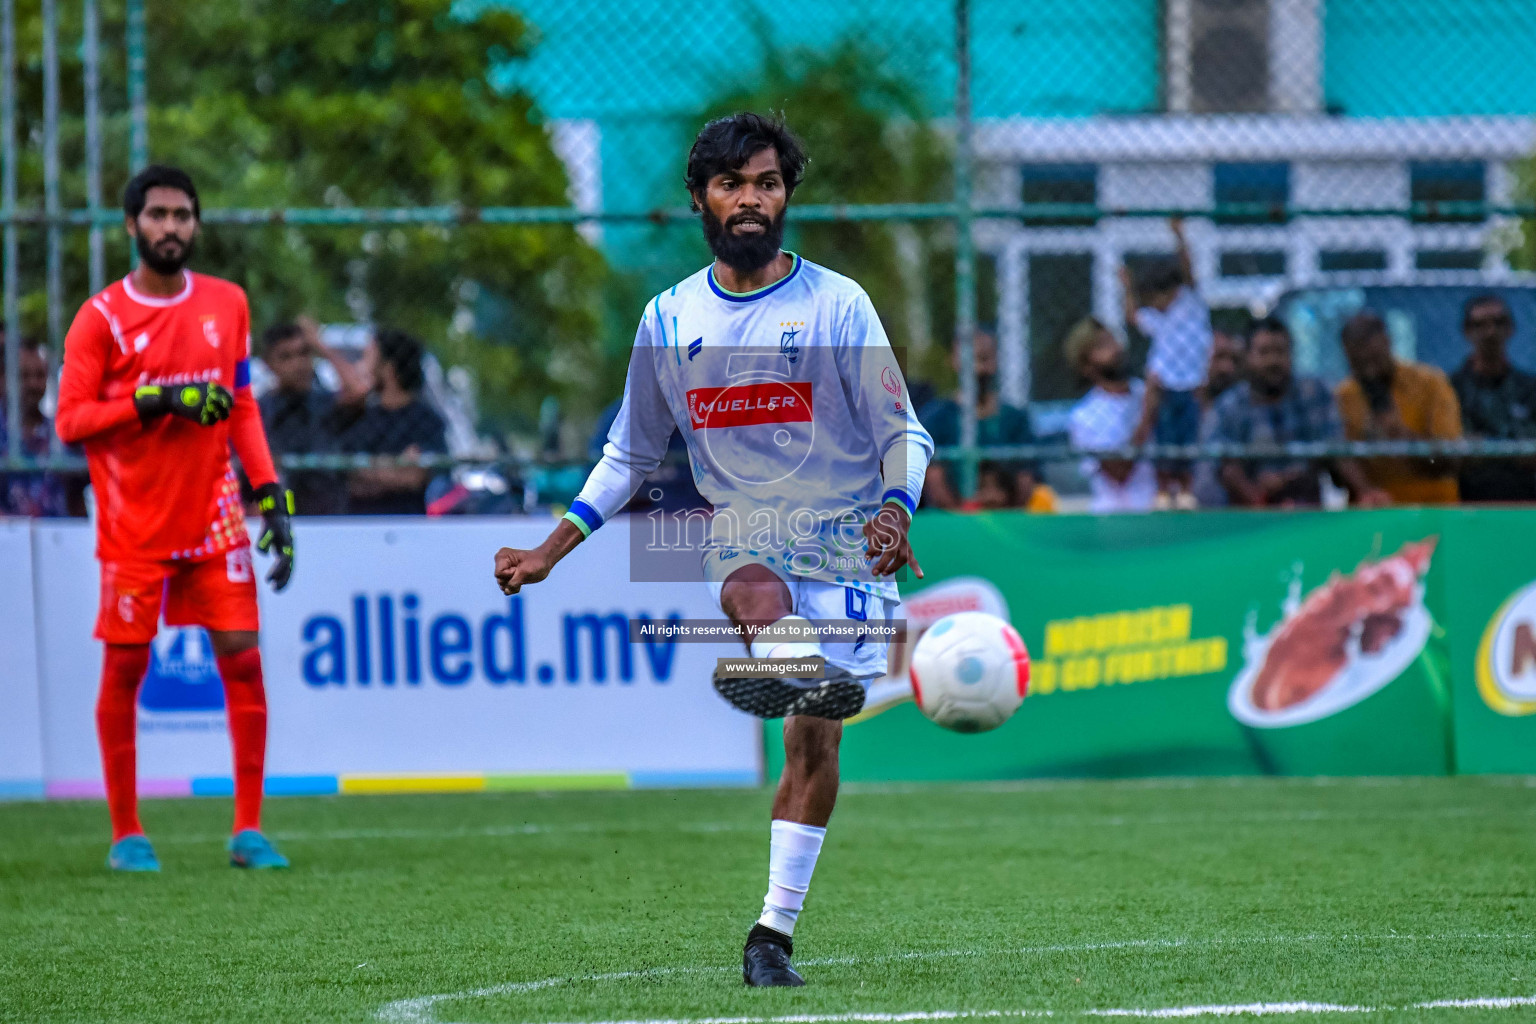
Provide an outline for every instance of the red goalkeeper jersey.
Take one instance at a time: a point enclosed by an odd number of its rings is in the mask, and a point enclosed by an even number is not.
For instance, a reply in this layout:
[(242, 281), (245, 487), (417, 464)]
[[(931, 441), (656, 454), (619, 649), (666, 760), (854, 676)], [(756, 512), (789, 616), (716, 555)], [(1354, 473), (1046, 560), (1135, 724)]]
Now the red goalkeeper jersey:
[[(254, 487), (276, 479), (255, 399), (249, 390), (249, 308), (241, 287), (216, 277), (185, 272), (185, 289), (170, 298), (139, 293), (125, 277), (82, 305), (68, 332), (59, 389), (57, 428), (63, 441), (84, 445), (96, 500), (98, 528), (97, 555), (104, 561), (200, 559), (249, 543), (229, 452), (232, 443)], [(207, 428), (168, 414), (142, 425), (133, 404), (134, 389), (145, 384), (173, 385), (215, 381), (235, 393), (230, 420)]]

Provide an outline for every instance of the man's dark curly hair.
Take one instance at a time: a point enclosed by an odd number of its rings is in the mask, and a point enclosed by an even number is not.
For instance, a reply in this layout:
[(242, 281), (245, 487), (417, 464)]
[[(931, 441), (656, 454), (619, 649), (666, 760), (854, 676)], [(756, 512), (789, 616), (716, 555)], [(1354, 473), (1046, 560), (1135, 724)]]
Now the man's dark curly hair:
[(802, 142), (788, 127), (781, 115), (765, 116), (751, 112), (741, 112), (708, 122), (698, 134), (689, 153), (684, 182), (689, 192), (694, 210), (699, 210), (697, 196), (702, 193), (713, 176), (740, 168), (759, 151), (771, 147), (776, 149), (787, 194), (791, 195), (802, 180), (808, 159)]
[(136, 220), (146, 206), (148, 190), (157, 187), (165, 187), (179, 190), (185, 193), (191, 201), (195, 218), (200, 219), (200, 203), (197, 191), (189, 175), (179, 168), (165, 165), (150, 165), (139, 172), (125, 186), (123, 198), (124, 212), (129, 219)]
[(394, 369), (396, 380), (404, 390), (413, 393), (420, 391), (424, 384), (423, 360), (425, 349), (420, 340), (403, 330), (385, 327), (375, 330), (374, 337), (380, 359), (390, 364)]

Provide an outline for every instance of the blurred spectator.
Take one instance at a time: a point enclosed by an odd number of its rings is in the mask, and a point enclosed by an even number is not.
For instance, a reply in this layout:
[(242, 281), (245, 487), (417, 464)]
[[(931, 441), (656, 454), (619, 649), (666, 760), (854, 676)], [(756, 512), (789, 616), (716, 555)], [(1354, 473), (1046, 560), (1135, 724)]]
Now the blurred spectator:
[[(446, 453), (445, 422), (422, 397), (424, 348), (419, 340), (400, 330), (382, 328), (376, 331), (362, 362), (374, 375), (374, 390), (355, 422), (341, 435), (340, 444), (344, 452), (408, 457)], [(350, 511), (355, 514), (390, 515), (425, 515), (425, 492), (434, 472), (426, 468), (402, 465), (353, 470), (349, 476)]]
[(967, 511), (1006, 509), (1019, 505), (1016, 476), (1009, 468), (997, 462), (988, 460), (978, 463), (976, 488), (972, 497), (962, 503), (962, 508)]
[[(1151, 342), (1147, 363), (1146, 401), (1149, 413), (1134, 442), (1143, 444), (1149, 435), (1160, 444), (1191, 445), (1198, 442), (1201, 418), (1200, 392), (1206, 383), (1213, 338), (1208, 308), (1197, 292), (1188, 245), (1179, 217), (1169, 221), (1177, 243), (1176, 260), (1155, 267), (1139, 282), (1133, 283), (1129, 268), (1120, 267), (1126, 322), (1133, 323)], [(1174, 507), (1193, 507), (1190, 464), (1175, 460), (1159, 464), (1159, 486)]]
[[(1460, 409), (1456, 395), (1445, 375), (1435, 367), (1395, 359), (1386, 325), (1379, 315), (1368, 310), (1355, 314), (1344, 325), (1340, 335), (1352, 375), (1337, 387), (1337, 400), (1348, 440), (1459, 439), (1462, 431)], [(1364, 470), (1372, 485), (1388, 493), (1395, 502), (1406, 504), (1452, 504), (1458, 500), (1457, 478), (1448, 460), (1386, 457), (1364, 460)]]
[[(976, 331), (973, 342), (974, 366), (977, 400), (977, 443), (982, 446), (1032, 444), (1035, 440), (1027, 412), (1002, 402), (997, 392), (997, 341), (991, 333)], [(918, 419), (929, 432), (936, 446), (952, 446), (961, 444), (961, 406), (958, 394), (953, 398), (934, 398), (919, 410)], [(934, 507), (952, 509), (961, 507), (957, 476), (959, 463), (951, 460), (935, 460), (928, 468), (924, 484), (924, 501)], [(994, 463), (1014, 476), (1013, 483), (1007, 492), (1013, 496), (1009, 507), (1028, 507), (1036, 486), (1038, 471), (1033, 463), (1021, 459)], [(960, 346), (954, 345), (951, 355), (952, 366), (959, 372)]]
[[(41, 459), (48, 457), (53, 433), (52, 423), (42, 412), (41, 403), (47, 389), (49, 371), (46, 352), (39, 342), (24, 338), (19, 345), (19, 398), (21, 422), (21, 451), (24, 456)], [(40, 471), (0, 473), (0, 514), (37, 517), (46, 516), (66, 516), (71, 514), (69, 490), (58, 474)], [(0, 458), (4, 458), (9, 452), (8, 412), (4, 402), (5, 388), (0, 384)], [(0, 340), (0, 381), (4, 378), (5, 352)]]
[[(1099, 320), (1089, 317), (1079, 322), (1069, 334), (1065, 345), (1067, 361), (1092, 387), (1071, 409), (1069, 439), (1074, 446), (1090, 450), (1116, 448), (1135, 443), (1135, 436), (1145, 428), (1148, 413), (1143, 382), (1130, 377), (1124, 347)], [(1156, 474), (1150, 462), (1119, 459), (1087, 460), (1083, 464), (1083, 474), (1089, 477), (1092, 494), (1090, 510), (1097, 513), (1120, 511), (1147, 511), (1153, 508), (1158, 495)]]
[(993, 460), (984, 460), (978, 463), (976, 491), (959, 506), (964, 511), (981, 511), (1020, 508), (1037, 513), (1051, 513), (1057, 510), (1056, 494), (1052, 488), (1043, 483), (1035, 485), (1028, 499), (1021, 501), (1018, 489), (1018, 474), (1011, 465)]
[[(347, 358), (322, 343), (317, 322), (302, 316), (296, 322), (271, 326), (262, 334), (261, 355), (278, 384), (258, 401), (269, 442), (275, 455), (333, 454), (340, 452), (339, 437), (348, 422), (356, 417), (356, 408), (368, 394), (369, 384)], [(347, 485), (342, 474), (329, 471), (300, 470), (284, 474), (294, 493), (298, 515), (332, 515), (346, 512)], [(315, 376), (315, 357), (325, 359), (335, 371), (343, 386), (339, 396), (320, 385)]]
[(1206, 380), (1197, 393), (1202, 414), (1209, 411), (1226, 391), (1243, 380), (1245, 356), (1242, 340), (1226, 332), (1213, 330)]
[[(1508, 359), (1507, 346), (1515, 327), (1512, 313), (1504, 301), (1492, 293), (1469, 298), (1463, 309), (1463, 333), (1472, 347), (1468, 359), (1450, 378), (1460, 404), (1463, 429), (1468, 438), (1525, 439), (1536, 437), (1536, 376), (1515, 368)], [(1459, 479), (1461, 500), (1469, 502), (1536, 502), (1536, 469), (1530, 459), (1493, 458), (1464, 460)]]
[[(1218, 399), (1242, 379), (1244, 356), (1243, 344), (1240, 339), (1224, 331), (1213, 331), (1212, 344), (1206, 383), (1199, 391), (1201, 414), (1201, 427), (1199, 439), (1202, 443), (1212, 439), (1214, 423), (1213, 409)], [(1228, 504), (1228, 493), (1219, 480), (1220, 466), (1215, 460), (1201, 459), (1194, 464), (1190, 490), (1201, 507), (1220, 507)]]
[[(1343, 437), (1342, 422), (1332, 394), (1320, 379), (1293, 375), (1292, 340), (1284, 322), (1270, 317), (1253, 326), (1247, 354), (1247, 380), (1235, 384), (1217, 402), (1212, 413), (1211, 440), (1234, 444), (1274, 444), (1339, 441)], [(1320, 474), (1325, 466), (1310, 459), (1278, 458), (1262, 460), (1225, 460), (1220, 474), (1234, 504), (1250, 506), (1318, 506), (1321, 502)], [(1390, 497), (1370, 484), (1356, 461), (1342, 458), (1330, 466), (1361, 504), (1376, 507), (1389, 503)]]

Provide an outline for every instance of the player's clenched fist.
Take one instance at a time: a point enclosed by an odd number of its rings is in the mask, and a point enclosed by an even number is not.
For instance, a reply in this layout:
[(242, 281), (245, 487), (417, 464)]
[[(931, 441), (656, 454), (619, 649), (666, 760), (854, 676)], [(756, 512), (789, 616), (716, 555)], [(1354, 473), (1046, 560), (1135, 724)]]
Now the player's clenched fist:
[(503, 593), (509, 595), (517, 593), (522, 585), (539, 582), (545, 579), (553, 566), (553, 561), (542, 548), (527, 550), (522, 549), (502, 548), (495, 554), (495, 577)]
[(141, 420), (147, 422), (167, 413), (206, 427), (229, 419), (234, 400), (233, 395), (224, 387), (214, 382), (201, 382), (182, 385), (143, 385), (134, 392), (134, 403)]

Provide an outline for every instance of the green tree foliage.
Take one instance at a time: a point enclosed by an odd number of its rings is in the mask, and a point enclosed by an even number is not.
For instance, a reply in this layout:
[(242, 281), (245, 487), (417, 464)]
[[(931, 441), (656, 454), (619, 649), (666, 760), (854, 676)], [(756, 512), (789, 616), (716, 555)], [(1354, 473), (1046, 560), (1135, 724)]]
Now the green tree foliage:
[[(902, 61), (863, 40), (845, 39), (826, 49), (765, 47), (765, 59), (756, 80), (711, 102), (702, 113), (705, 120), (742, 110), (779, 111), (805, 143), (811, 161), (794, 203), (883, 203), (944, 201), (952, 195), (951, 144), (934, 126), (921, 91), (902, 70)], [(929, 377), (942, 372), (953, 322), (953, 229), (947, 225), (891, 222), (795, 223), (792, 206), (790, 244), (808, 258), (854, 278), (868, 291), (892, 340), (916, 365), (908, 370)]]
[[(567, 178), (527, 94), (494, 92), (485, 81), (491, 65), (526, 52), (532, 38), (524, 21), (508, 11), (486, 10), (470, 21), (454, 16), (452, 0), (230, 0), (186, 6), (173, 0), (150, 0), (147, 8), (151, 160), (178, 164), (195, 176), (205, 208), (414, 206), (567, 205)], [(582, 394), (581, 382), (598, 351), (604, 260), (570, 226), (321, 227), (208, 225), (194, 267), (244, 284), (251, 296), (255, 328), (306, 310), (328, 320), (368, 319), (416, 331), (445, 361), (469, 365), (479, 372), (483, 410), (506, 423), (527, 424), (545, 393)], [(103, 95), (107, 116), (106, 205), (115, 206), (128, 171), (122, 0), (103, 3)], [(68, 4), (62, 27), (65, 205), (84, 203), (78, 4)], [(35, 7), (22, 24), (24, 139), (39, 140), (41, 102), (40, 23)], [(84, 233), (71, 237), (67, 318), (86, 296)], [(41, 328), (40, 239), (28, 240), (28, 324)], [(42, 161), (32, 145), (25, 170), (27, 199), (40, 203)], [(129, 250), (114, 227), (111, 272), (125, 272)]]

